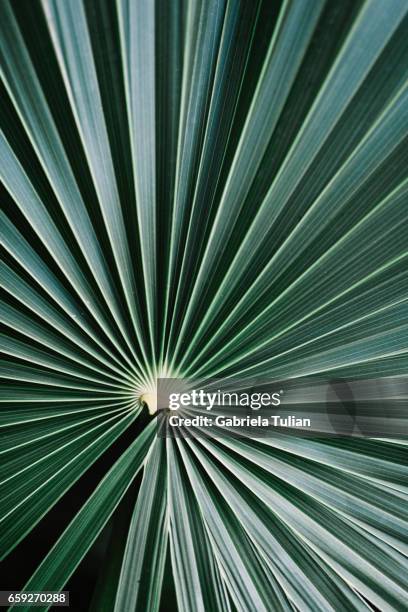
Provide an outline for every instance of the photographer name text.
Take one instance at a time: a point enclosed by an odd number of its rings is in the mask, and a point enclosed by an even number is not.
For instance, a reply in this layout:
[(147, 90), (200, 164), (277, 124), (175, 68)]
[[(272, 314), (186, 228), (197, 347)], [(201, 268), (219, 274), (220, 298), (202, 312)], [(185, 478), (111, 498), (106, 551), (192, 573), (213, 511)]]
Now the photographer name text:
[(263, 416), (250, 416), (240, 417), (235, 415), (231, 416), (219, 415), (214, 417), (205, 415), (200, 415), (192, 417), (186, 417), (172, 414), (168, 419), (168, 422), (171, 427), (210, 427), (214, 426), (223, 427), (275, 427), (306, 428), (311, 427), (311, 420), (308, 418), (300, 418), (293, 415), (283, 417), (280, 415), (271, 415), (267, 417)]

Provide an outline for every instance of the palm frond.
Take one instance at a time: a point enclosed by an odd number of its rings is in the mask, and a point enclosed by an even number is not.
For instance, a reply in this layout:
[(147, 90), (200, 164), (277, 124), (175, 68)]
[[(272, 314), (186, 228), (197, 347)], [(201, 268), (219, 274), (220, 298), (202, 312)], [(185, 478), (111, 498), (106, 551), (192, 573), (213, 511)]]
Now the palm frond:
[[(2, 87), (0, 169), (4, 189), (0, 216), (2, 297), (0, 303), (3, 392), (1, 396), (0, 547), (5, 566), (70, 491), (106, 459), (103, 475), (60, 531), (32, 576), (21, 577), (19, 588), (30, 591), (63, 590), (106, 529), (111, 529), (111, 543), (101, 571), (102, 591), (94, 596), (92, 610), (165, 610), (167, 593), (173, 588), (179, 611), (236, 610), (405, 610), (408, 596), (406, 573), (408, 534), (407, 446), (405, 438), (301, 437), (279, 433), (258, 440), (232, 437), (163, 438), (144, 406), (145, 398), (154, 396), (159, 378), (189, 378), (198, 384), (209, 379), (307, 380), (311, 377), (376, 379), (385, 391), (385, 407), (405, 427), (408, 362), (408, 156), (408, 5), (406, 0), (161, 1), (130, 0), (5, 0), (0, 4)], [(379, 402), (375, 390), (363, 401)]]

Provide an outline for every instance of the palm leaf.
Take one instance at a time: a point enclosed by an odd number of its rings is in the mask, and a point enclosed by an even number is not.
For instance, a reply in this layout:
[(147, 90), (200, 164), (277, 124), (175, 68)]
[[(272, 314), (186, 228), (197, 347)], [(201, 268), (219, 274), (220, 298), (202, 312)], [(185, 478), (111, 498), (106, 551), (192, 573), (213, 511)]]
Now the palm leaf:
[(0, 217), (2, 297), (0, 303), (2, 365), (0, 500), (0, 548), (5, 567), (68, 494), (105, 460), (102, 476), (72, 519), (63, 526), (31, 577), (17, 578), (26, 590), (62, 590), (108, 531), (110, 538), (91, 609), (123, 611), (166, 609), (168, 592), (174, 589), (179, 610), (404, 610), (407, 602), (407, 447), (405, 438), (308, 438), (279, 434), (261, 439), (222, 437), (164, 439), (144, 405), (155, 396), (158, 378), (188, 378), (197, 385), (213, 377), (225, 381), (255, 379), (307, 381), (312, 377), (377, 379), (363, 401), (364, 409), (377, 404), (379, 387), (387, 409), (405, 427), (408, 362), (407, 270), (408, 6), (405, 0), (172, 1), (84, 0), (4, 0), (0, 6), (2, 95), (0, 152), (3, 193)]

